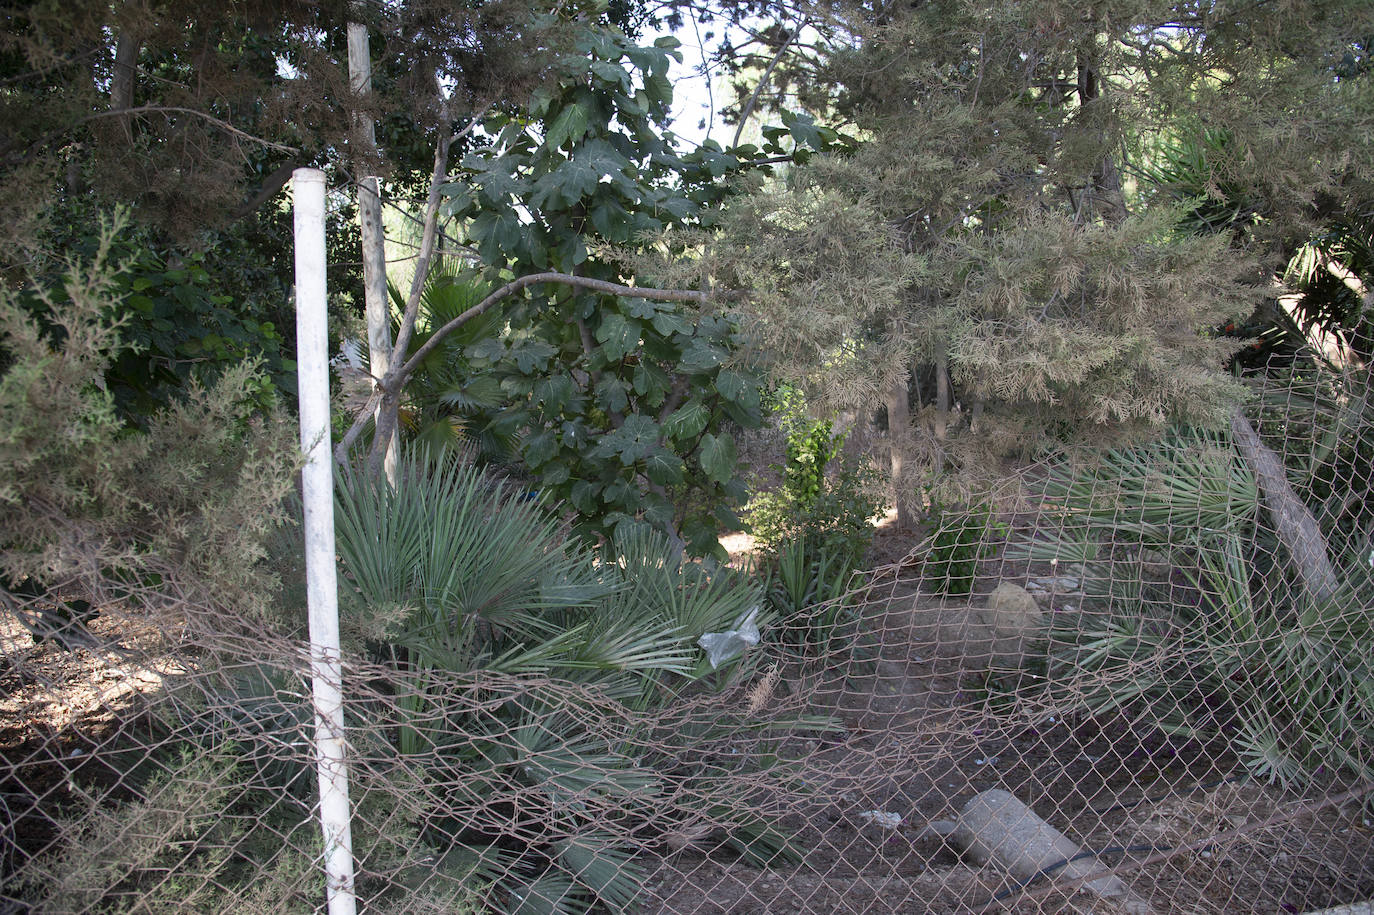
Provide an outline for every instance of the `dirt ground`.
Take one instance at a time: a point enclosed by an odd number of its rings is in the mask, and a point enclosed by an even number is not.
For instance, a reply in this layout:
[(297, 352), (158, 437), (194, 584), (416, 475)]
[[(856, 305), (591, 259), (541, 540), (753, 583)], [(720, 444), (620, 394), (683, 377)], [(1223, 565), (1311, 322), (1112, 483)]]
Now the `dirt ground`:
[[(1300, 913), (1374, 898), (1374, 808), (1364, 787), (1333, 782), (1298, 796), (1246, 778), (1243, 764), (1224, 746), (1174, 745), (1160, 735), (1136, 733), (1128, 721), (1109, 726), (1042, 718), (1038, 727), (1014, 725), (1025, 716), (989, 708), (987, 663), (932, 644), (968, 611), (969, 602), (942, 601), (921, 592), (911, 536), (888, 519), (878, 530), (869, 560), (892, 580), (879, 599), (886, 608), (870, 618), (879, 646), (876, 657), (817, 691), (846, 725), (848, 735), (836, 748), (815, 750), (807, 762), (841, 774), (842, 783), (788, 823), (805, 853), (801, 864), (755, 869), (719, 853), (691, 850), (660, 860), (650, 876), (645, 911), (660, 913), (909, 913), (1017, 912)], [(993, 787), (1009, 791), (1082, 847), (1086, 858), (1118, 873), (1137, 899), (1136, 909), (1079, 889), (1064, 889), (1049, 874), (1026, 883), (991, 865), (978, 866), (929, 827), (954, 818), (971, 797)], [(725, 542), (735, 559), (746, 555), (751, 545), (745, 534)], [(999, 579), (981, 578), (974, 591), (987, 594)], [(1050, 570), (1025, 568), (1027, 578)]]
[[(1298, 796), (1243, 778), (1244, 766), (1224, 747), (1181, 744), (1134, 731), (1129, 722), (1068, 723), (1048, 713), (996, 707), (986, 657), (945, 649), (932, 641), (968, 614), (969, 601), (940, 601), (921, 592), (917, 569), (903, 565), (914, 539), (890, 522), (879, 528), (871, 559), (886, 570), (866, 608), (863, 661), (829, 669), (789, 671), (781, 688), (813, 689), (816, 709), (843, 722), (843, 732), (833, 739), (798, 738), (786, 750), (801, 761), (798, 778), (811, 779), (811, 802), (782, 822), (804, 854), (800, 864), (755, 868), (706, 843), (640, 862), (648, 875), (639, 910), (651, 913), (798, 913), (1127, 912), (1122, 904), (1058, 882), (1052, 874), (1027, 883), (967, 859), (929, 827), (952, 817), (977, 793), (994, 787), (1010, 791), (1125, 882), (1155, 913), (1298, 913), (1374, 898), (1374, 810), (1368, 796), (1336, 781)], [(37, 809), (59, 798), (70, 779), (120, 778), (116, 744), (120, 727), (136, 726), (141, 710), (173, 668), (113, 650), (130, 639), (109, 620), (96, 620), (92, 632), (105, 647), (67, 651), (37, 643), (17, 625), (0, 632), (0, 787), (5, 841), (35, 847), (46, 839)], [(743, 535), (726, 543), (736, 557), (750, 548)], [(985, 577), (975, 590), (985, 594), (997, 581)]]

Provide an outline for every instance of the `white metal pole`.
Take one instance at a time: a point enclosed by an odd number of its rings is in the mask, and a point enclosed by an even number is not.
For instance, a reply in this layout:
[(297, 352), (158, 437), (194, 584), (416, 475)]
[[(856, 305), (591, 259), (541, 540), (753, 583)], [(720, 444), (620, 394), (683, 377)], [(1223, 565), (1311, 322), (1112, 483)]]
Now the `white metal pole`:
[(356, 907), (345, 750), (333, 511), (333, 470), (330, 445), (330, 410), (326, 299), (325, 176), (321, 170), (302, 168), (293, 173), (297, 326), (297, 365), (302, 448), (307, 458), (303, 470), (304, 514), (311, 671), (316, 730), (315, 738), (329, 915), (355, 915)]

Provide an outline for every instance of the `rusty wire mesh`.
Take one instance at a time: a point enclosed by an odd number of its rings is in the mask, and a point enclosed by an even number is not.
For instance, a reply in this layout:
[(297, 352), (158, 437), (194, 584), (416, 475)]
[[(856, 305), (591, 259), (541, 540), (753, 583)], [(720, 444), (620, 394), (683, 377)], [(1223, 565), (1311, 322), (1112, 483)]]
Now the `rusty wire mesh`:
[[(795, 614), (764, 619), (759, 645), (701, 678), (649, 676), (635, 694), (590, 678), (399, 664), (355, 641), (345, 670), (358, 902), (364, 912), (1305, 912), (1374, 898), (1372, 605), (1374, 600), (1374, 516), (1368, 512), (1374, 439), (1367, 384), (1332, 375), (1272, 373), (1248, 415), (1321, 533), (1337, 588), (1322, 594), (1292, 556), (1272, 503), (1229, 436), (1185, 433), (1124, 453), (1058, 455), (1017, 475), (1009, 498), (951, 513), (903, 559), (859, 577), (840, 598)], [(308, 685), (299, 637), (216, 617), (212, 602), (169, 615), (125, 595), (76, 635), (39, 639), (17, 606), (0, 633), (0, 912), (323, 911)]]

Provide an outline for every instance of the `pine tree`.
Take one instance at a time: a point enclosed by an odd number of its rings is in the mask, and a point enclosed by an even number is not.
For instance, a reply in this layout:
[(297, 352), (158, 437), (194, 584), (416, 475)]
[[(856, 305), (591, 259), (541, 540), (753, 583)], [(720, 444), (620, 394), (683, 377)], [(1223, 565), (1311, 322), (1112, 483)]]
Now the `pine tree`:
[[(1318, 222), (1366, 197), (1371, 175), (1369, 41), (1374, 32), (1374, 10), (1361, 3), (1242, 4), (1005, 2), (834, 5), (827, 33), (844, 35), (827, 52), (810, 96), (829, 99), (828, 115), (862, 139), (851, 157), (818, 159), (734, 208), (716, 247), (716, 268), (756, 290), (757, 313), (784, 371), (847, 407), (885, 399), (905, 474), (897, 489), (910, 494), (913, 474), (934, 469), (976, 473), (996, 457), (1049, 440), (1116, 439), (1180, 422), (1223, 427), (1241, 391), (1223, 369), (1237, 342), (1213, 332), (1274, 293), (1274, 272)], [(1183, 197), (1150, 177), (1170, 148), (1206, 137), (1225, 139), (1209, 166), (1204, 199)], [(1221, 232), (1196, 232), (1198, 212), (1242, 198), (1248, 210)], [(898, 427), (909, 404), (911, 426)]]

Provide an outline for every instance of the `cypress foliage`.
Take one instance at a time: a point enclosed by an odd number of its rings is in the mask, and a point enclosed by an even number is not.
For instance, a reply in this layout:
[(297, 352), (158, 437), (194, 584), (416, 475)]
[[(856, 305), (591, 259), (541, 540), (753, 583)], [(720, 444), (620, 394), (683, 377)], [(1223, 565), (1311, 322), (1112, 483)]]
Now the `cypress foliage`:
[[(711, 257), (722, 276), (755, 289), (756, 316), (785, 376), (806, 381), (836, 406), (854, 407), (901, 395), (913, 408), (907, 474), (944, 469), (975, 473), (1009, 452), (1063, 440), (1103, 442), (1136, 436), (1179, 422), (1223, 429), (1242, 389), (1224, 370), (1227, 359), (1243, 342), (1216, 332), (1279, 294), (1276, 273), (1317, 224), (1368, 199), (1374, 149), (1367, 141), (1374, 103), (1368, 55), (1374, 10), (1362, 3), (1239, 4), (1008, 2), (887, 4), (878, 16), (866, 3), (836, 3), (830, 34), (841, 34), (813, 74), (833, 118), (861, 139), (852, 155), (816, 159), (732, 207)], [(1208, 150), (1202, 193), (1171, 185), (1159, 165), (1189, 146)], [(1210, 212), (1227, 218), (1208, 232), (1198, 222)]]

